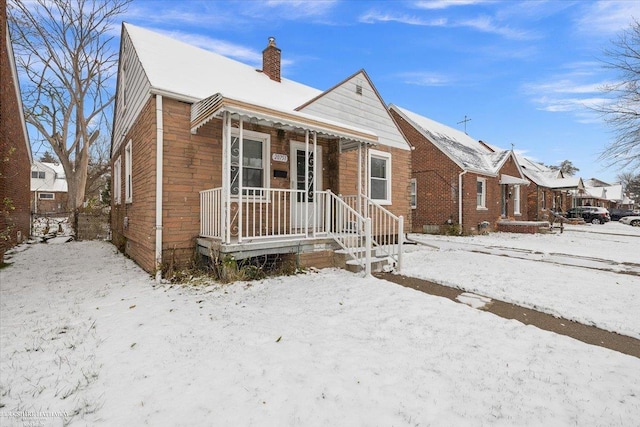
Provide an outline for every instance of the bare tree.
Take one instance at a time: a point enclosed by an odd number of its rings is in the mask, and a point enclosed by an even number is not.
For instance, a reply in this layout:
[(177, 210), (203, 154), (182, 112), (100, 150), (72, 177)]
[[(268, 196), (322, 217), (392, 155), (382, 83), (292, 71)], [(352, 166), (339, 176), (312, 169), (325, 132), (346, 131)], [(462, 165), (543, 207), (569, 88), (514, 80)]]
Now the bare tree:
[(612, 102), (605, 104), (595, 109), (604, 115), (605, 120), (613, 129), (616, 135), (615, 140), (606, 147), (600, 157), (610, 165), (618, 165), (623, 169), (628, 167), (633, 170), (640, 170), (640, 22), (634, 19), (629, 28), (621, 33), (618, 38), (612, 42), (612, 47), (604, 51), (608, 59), (604, 60), (605, 67), (615, 71), (619, 74), (618, 82), (603, 86), (603, 91), (612, 97)]
[(559, 170), (564, 174), (562, 175), (571, 176), (575, 175), (575, 173), (579, 171), (579, 168), (575, 167), (572, 163), (572, 162), (568, 160), (565, 160), (561, 162), (559, 166), (553, 165), (546, 166), (553, 170)]
[(33, 1), (9, 0), (9, 19), (14, 42), (18, 68), (21, 75), (23, 100), (26, 121), (39, 134), (34, 138), (47, 141), (64, 168), (68, 185), (68, 209), (73, 213), (75, 226), (77, 222), (77, 213), (84, 200), (91, 154), (96, 151), (94, 145), (104, 142), (108, 138), (99, 138), (100, 132), (107, 133), (110, 129), (110, 115), (114, 98), (113, 78), (117, 70), (118, 53), (112, 42), (112, 30), (117, 16), (125, 11), (131, 0), (37, 0)]

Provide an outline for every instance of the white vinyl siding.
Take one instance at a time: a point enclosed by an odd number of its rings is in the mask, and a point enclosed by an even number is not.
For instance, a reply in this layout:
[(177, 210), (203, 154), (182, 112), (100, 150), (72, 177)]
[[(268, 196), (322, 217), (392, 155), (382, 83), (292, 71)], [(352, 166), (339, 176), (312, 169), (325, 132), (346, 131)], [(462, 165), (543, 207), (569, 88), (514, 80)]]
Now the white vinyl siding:
[(121, 202), (121, 184), (122, 186), (121, 177), (121, 159), (119, 156), (114, 163), (113, 178), (113, 194), (114, 204), (119, 205)]
[(392, 197), (391, 192), (391, 170), (391, 154), (375, 150), (370, 150), (369, 155), (369, 197), (373, 200), (381, 204), (391, 204)]
[(482, 178), (477, 178), (477, 209), (486, 209), (486, 179)]

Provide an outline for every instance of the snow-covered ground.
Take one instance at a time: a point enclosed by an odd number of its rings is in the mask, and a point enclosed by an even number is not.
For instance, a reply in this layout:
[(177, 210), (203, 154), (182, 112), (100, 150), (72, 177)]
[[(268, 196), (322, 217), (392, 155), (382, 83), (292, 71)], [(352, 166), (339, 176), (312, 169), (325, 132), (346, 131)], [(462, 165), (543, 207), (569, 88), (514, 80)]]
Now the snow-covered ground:
[(413, 234), (410, 238), (430, 246), (408, 246), (402, 273), (409, 276), (421, 278), (485, 296), (509, 302), (640, 339), (640, 228), (612, 222), (602, 225), (568, 226), (563, 233), (537, 234), (492, 233), (488, 235), (464, 237), (433, 236)]
[[(381, 280), (331, 269), (294, 276), (231, 284), (155, 285), (151, 278), (107, 243), (99, 242), (21, 245), (0, 273), (0, 422), (1, 426), (45, 425), (71, 425), (336, 426), (478, 426), (482, 425), (515, 426), (566, 425), (637, 426), (640, 419), (640, 359), (584, 343)], [(540, 287), (540, 271), (521, 271), (524, 260), (508, 259), (511, 264), (493, 262), (500, 257), (459, 250), (437, 250), (414, 246), (406, 258), (405, 272), (434, 271), (432, 261), (458, 257), (447, 277), (474, 277), (483, 263), (471, 261), (480, 256), (492, 258), (484, 272), (490, 282), (503, 275), (505, 288), (524, 293), (519, 287), (507, 287), (520, 275), (529, 279), (528, 301), (549, 290)], [(605, 293), (592, 286), (574, 287), (579, 267), (553, 266), (578, 295), (563, 292), (568, 300), (558, 308), (567, 312), (581, 305), (570, 302), (586, 296), (581, 304), (598, 303), (590, 308), (614, 319), (609, 324), (637, 331), (615, 312), (600, 305)], [(560, 252), (574, 238), (576, 248), (586, 244), (578, 230), (561, 236), (484, 236), (476, 239), (496, 239), (497, 245), (516, 247), (526, 240), (549, 239), (546, 252)], [(619, 305), (626, 307), (630, 298), (638, 308), (638, 276), (627, 282), (621, 278), (601, 285), (611, 290), (619, 287), (628, 291)], [(623, 256), (608, 242), (603, 255), (614, 257)], [(594, 244), (600, 244), (592, 233), (583, 233)], [(456, 245), (456, 237), (440, 240)], [(610, 278), (624, 275), (608, 272)]]

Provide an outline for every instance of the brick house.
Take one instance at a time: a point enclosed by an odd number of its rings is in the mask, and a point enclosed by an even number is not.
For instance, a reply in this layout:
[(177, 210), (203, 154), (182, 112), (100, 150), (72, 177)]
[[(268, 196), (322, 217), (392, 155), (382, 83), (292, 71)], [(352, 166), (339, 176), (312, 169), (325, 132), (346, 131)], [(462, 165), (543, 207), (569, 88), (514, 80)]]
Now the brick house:
[(6, 249), (30, 237), (31, 223), (29, 191), (29, 174), (32, 154), (25, 123), (17, 72), (7, 21), (5, 2), (3, 0), (0, 12), (0, 27), (2, 31), (2, 39), (0, 57), (0, 263)]
[(281, 77), (281, 52), (272, 37), (263, 52), (262, 70), (126, 23), (122, 31), (112, 146), (112, 242), (148, 271), (158, 273), (169, 265), (185, 265), (198, 254), (222, 256), (231, 255), (238, 259), (269, 254), (293, 254), (301, 266), (333, 266), (336, 249), (347, 254), (349, 261), (368, 272), (376, 255), (400, 263), (404, 220), (409, 212), (410, 146), (397, 128), (377, 90), (364, 70), (359, 71), (324, 92)]
[(565, 212), (572, 207), (579, 205), (579, 199), (584, 193), (585, 187), (581, 178), (570, 176), (565, 177), (560, 170), (553, 170), (524, 156), (517, 156), (520, 165), (525, 176), (531, 182), (526, 191), (527, 214), (529, 220), (545, 221), (552, 220), (550, 212), (557, 211)]
[(461, 225), (464, 234), (495, 230), (499, 219), (527, 220), (523, 187), (529, 184), (524, 177), (512, 150), (490, 150), (485, 145), (462, 132), (392, 104), (389, 110), (412, 147), (412, 231), (417, 232), (441, 232), (449, 225)]
[(65, 215), (67, 211), (68, 190), (68, 186), (63, 166), (58, 163), (53, 163), (34, 161), (31, 167), (31, 210), (36, 214), (43, 214), (47, 215), (60, 213)]

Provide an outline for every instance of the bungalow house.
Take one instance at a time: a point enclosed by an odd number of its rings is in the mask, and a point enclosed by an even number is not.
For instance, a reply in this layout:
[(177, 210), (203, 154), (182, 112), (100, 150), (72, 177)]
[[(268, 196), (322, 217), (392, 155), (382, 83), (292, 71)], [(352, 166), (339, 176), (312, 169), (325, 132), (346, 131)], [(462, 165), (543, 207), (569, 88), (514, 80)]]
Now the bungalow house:
[(560, 211), (566, 212), (569, 209), (579, 205), (579, 199), (580, 195), (584, 194), (585, 187), (580, 177), (568, 176), (565, 177), (560, 170), (554, 170), (529, 158), (522, 156), (517, 156), (525, 177), (531, 181), (526, 192), (527, 214), (529, 220), (551, 220), (551, 212)]
[(52, 214), (65, 213), (67, 210), (68, 186), (63, 166), (58, 163), (53, 163), (34, 161), (31, 167), (31, 201), (32, 211), (36, 214)]
[(32, 154), (28, 135), (25, 123), (17, 70), (10, 36), (6, 18), (6, 6), (4, 2), (0, 9), (0, 28), (2, 32), (0, 47), (0, 197), (0, 264), (2, 264), (5, 250), (18, 244), (29, 237), (31, 228), (31, 220), (29, 200), (29, 170), (32, 159)]
[(633, 204), (631, 200), (625, 196), (622, 184), (618, 183), (612, 185), (593, 179), (588, 180), (585, 186), (585, 190), (578, 198), (579, 205), (587, 205), (603, 207), (611, 209), (627, 207)]
[(400, 264), (404, 221), (409, 211), (410, 147), (398, 129), (366, 71), (360, 70), (324, 92), (281, 77), (281, 51), (272, 37), (264, 51), (260, 69), (136, 26), (123, 23), (111, 154), (112, 170), (112, 241), (146, 270), (160, 275), (163, 268), (188, 264), (197, 252), (206, 256), (241, 259), (278, 254), (295, 259), (301, 266), (334, 266), (334, 252), (341, 252), (348, 262), (368, 272), (376, 257)]
[(450, 224), (460, 224), (462, 233), (469, 234), (497, 229), (497, 222), (502, 219), (526, 220), (525, 204), (521, 187), (529, 184), (524, 177), (513, 152), (509, 150), (493, 150), (462, 132), (392, 104), (389, 111), (412, 146), (412, 206), (413, 210), (412, 227), (413, 232), (439, 232)]

